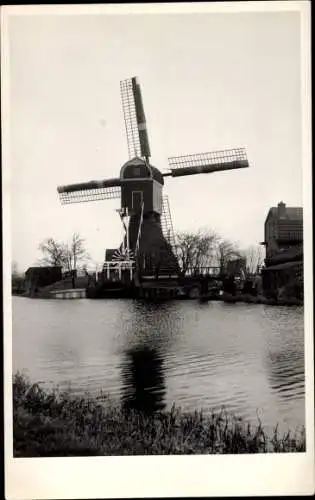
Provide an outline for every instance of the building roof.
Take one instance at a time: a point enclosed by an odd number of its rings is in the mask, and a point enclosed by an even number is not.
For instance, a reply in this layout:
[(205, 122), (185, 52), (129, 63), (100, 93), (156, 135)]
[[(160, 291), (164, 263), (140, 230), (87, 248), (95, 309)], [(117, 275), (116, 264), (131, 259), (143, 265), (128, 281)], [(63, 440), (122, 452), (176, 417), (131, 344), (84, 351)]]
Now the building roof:
[(43, 272), (49, 270), (57, 270), (62, 269), (62, 266), (58, 265), (56, 266), (52, 265), (48, 265), (44, 266), (44, 265), (42, 266), (32, 266), (27, 269), (25, 273), (34, 272), (38, 271), (39, 272)]
[(150, 166), (152, 173), (152, 175), (153, 179), (157, 181), (161, 184), (164, 185), (164, 179), (162, 173), (155, 167), (151, 165)]
[(263, 269), (263, 273), (271, 271), (287, 269), (297, 267), (302, 267), (303, 265), (303, 261), (293, 261), (289, 262), (281, 263), (280, 264), (269, 266)]
[[(285, 206), (285, 214), (286, 218), (293, 221), (294, 220), (298, 221), (303, 220), (303, 208), (301, 207), (289, 207)], [(271, 207), (269, 211), (268, 216), (271, 214), (277, 217), (279, 214), (278, 207)]]
[(303, 246), (301, 245), (297, 245), (299, 246), (289, 248), (278, 252), (278, 253), (268, 259), (268, 260), (271, 265), (286, 262), (300, 260), (304, 259), (303, 258)]

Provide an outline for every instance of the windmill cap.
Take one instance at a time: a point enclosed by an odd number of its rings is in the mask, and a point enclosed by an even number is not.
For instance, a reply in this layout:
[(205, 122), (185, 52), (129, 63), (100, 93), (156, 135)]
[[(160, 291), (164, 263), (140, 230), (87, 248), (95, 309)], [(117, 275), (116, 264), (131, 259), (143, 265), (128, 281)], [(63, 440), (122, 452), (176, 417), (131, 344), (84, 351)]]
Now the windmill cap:
[[(143, 178), (151, 178), (164, 186), (164, 181), (162, 173), (158, 169), (139, 157), (136, 157), (126, 162), (121, 168), (120, 175), (120, 180), (131, 179), (136, 179), (140, 177)], [(140, 167), (140, 173), (135, 174), (134, 167)]]

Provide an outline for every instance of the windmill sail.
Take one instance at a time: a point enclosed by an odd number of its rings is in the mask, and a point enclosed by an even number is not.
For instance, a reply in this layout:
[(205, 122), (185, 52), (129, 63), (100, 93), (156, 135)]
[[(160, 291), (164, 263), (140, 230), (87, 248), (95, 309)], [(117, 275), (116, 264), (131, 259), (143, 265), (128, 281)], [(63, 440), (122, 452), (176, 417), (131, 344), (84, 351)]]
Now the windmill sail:
[(164, 195), (162, 201), (162, 208), (161, 223), (162, 231), (163, 233), (165, 238), (171, 246), (175, 254), (176, 254), (176, 245), (174, 232), (172, 220), (169, 203), (168, 196)]
[(133, 77), (120, 82), (120, 88), (130, 161), (125, 162), (121, 167), (119, 178), (68, 185), (59, 187), (58, 192), (62, 204), (78, 203), (117, 198), (121, 199), (120, 215), (123, 223), (125, 232), (121, 246), (116, 251), (106, 252), (106, 276), (110, 279), (110, 268), (107, 260), (117, 261), (120, 278), (123, 265), (121, 260), (135, 261), (135, 266), (144, 274), (150, 276), (155, 272), (157, 278), (164, 274), (158, 274), (163, 272), (169, 275), (178, 275), (180, 270), (168, 200), (163, 197), (163, 204), (161, 208), (161, 200), (164, 182), (163, 177), (168, 176), (177, 177), (202, 173), (207, 173), (249, 167), (245, 148), (232, 149), (208, 153), (173, 157), (169, 158), (169, 171), (164, 174), (150, 164), (149, 160), (151, 156), (146, 123), (140, 87), (137, 78)]
[(140, 86), (136, 77), (120, 81), (121, 96), (126, 130), (129, 156), (130, 158), (139, 157), (144, 158), (147, 160), (151, 157), (149, 144), (145, 117), (142, 99)]
[(171, 172), (165, 173), (162, 175), (176, 177), (204, 173), (210, 173), (227, 170), (249, 167), (245, 148), (236, 148), (238, 149), (233, 149), (217, 151), (206, 153), (189, 155), (176, 157), (172, 157), (168, 159)]
[(63, 204), (80, 203), (85, 202), (119, 198), (121, 197), (120, 179), (106, 179), (108, 180), (92, 181), (84, 183), (62, 186), (58, 187), (58, 191), (62, 205)]

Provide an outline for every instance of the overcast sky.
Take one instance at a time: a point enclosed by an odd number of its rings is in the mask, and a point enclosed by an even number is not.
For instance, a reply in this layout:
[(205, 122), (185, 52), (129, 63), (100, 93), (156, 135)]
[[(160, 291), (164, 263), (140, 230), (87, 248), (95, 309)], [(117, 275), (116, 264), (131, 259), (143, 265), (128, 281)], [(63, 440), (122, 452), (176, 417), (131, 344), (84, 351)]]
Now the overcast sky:
[(66, 240), (76, 231), (80, 232), (94, 261), (103, 262), (105, 249), (120, 245), (122, 231), (118, 214), (119, 200), (61, 206), (57, 194), (57, 185), (114, 177), (128, 157), (119, 86), (120, 80), (138, 75), (142, 90), (153, 164), (162, 170), (166, 169), (168, 156), (195, 153), (242, 146), (247, 148), (251, 168), (236, 171), (166, 180), (164, 192), (169, 196), (175, 230), (194, 230), (200, 227), (209, 227), (244, 247), (263, 241), (264, 222), (269, 208), (282, 200), (288, 205), (302, 206), (300, 58), (300, 20), (297, 12), (166, 15), (121, 15), (15, 16), (9, 20), (10, 53), (11, 189), (12, 256), (21, 270), (35, 264), (40, 256), (38, 245), (46, 236)]

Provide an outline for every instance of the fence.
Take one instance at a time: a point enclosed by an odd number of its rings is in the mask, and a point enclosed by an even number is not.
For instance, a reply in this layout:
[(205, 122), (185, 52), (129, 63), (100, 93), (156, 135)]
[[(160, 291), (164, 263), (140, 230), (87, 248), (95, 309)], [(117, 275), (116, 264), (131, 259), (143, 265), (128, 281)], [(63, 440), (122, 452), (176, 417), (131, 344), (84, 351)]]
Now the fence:
[(131, 261), (116, 261), (118, 262), (110, 261), (105, 261), (103, 267), (103, 273), (108, 280), (113, 279), (113, 277), (117, 277), (120, 281), (121, 280), (123, 271), (128, 271), (130, 275), (130, 280), (132, 280), (133, 279), (134, 269), (135, 262), (130, 260)]
[(187, 269), (185, 273), (185, 276), (198, 276), (202, 275), (202, 276), (206, 275), (213, 276), (219, 276), (222, 274), (220, 266), (213, 266), (209, 267), (207, 266), (205, 267), (192, 267)]

